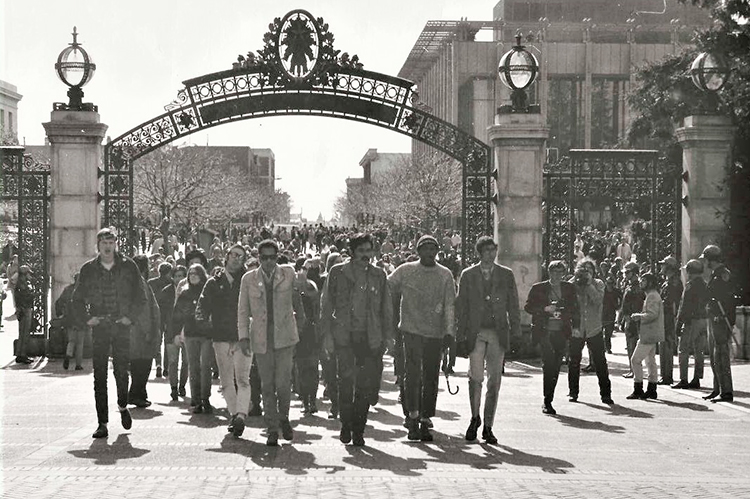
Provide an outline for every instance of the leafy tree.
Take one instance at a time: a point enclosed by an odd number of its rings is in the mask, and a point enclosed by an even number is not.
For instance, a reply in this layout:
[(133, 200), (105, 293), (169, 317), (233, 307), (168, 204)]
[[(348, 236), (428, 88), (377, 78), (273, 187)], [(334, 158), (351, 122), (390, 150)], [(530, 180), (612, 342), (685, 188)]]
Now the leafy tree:
[[(681, 150), (674, 137), (674, 130), (686, 116), (695, 114), (716, 113), (731, 117), (736, 129), (734, 140), (733, 162), (726, 176), (724, 186), (730, 193), (730, 211), (722, 214), (727, 226), (726, 234), (719, 243), (726, 252), (729, 266), (737, 275), (737, 282), (746, 283), (750, 278), (750, 198), (747, 194), (750, 190), (750, 22), (750, 3), (745, 0), (679, 0), (710, 10), (714, 22), (710, 27), (696, 33), (695, 46), (640, 68), (636, 75), (637, 84), (629, 97), (629, 103), (636, 114), (627, 136), (631, 144), (656, 146), (676, 161), (680, 161)], [(704, 51), (722, 55), (731, 68), (731, 74), (725, 86), (713, 97), (702, 92), (693, 85), (689, 73), (690, 65), (697, 55)], [(750, 300), (750, 294), (745, 294), (744, 301)]]

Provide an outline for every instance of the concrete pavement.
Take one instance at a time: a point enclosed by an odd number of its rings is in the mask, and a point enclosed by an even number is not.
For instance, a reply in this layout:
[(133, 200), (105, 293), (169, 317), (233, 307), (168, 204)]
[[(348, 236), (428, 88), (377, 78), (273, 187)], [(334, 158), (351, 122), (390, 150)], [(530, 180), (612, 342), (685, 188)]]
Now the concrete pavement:
[[(559, 414), (554, 418), (541, 414), (541, 372), (535, 362), (508, 363), (494, 430), (500, 442), (497, 446), (465, 442), (462, 436), (468, 423), (467, 361), (460, 359), (451, 383), (460, 387), (458, 395), (448, 395), (442, 378), (433, 444), (407, 442), (394, 386), (391, 366), (388, 362), (379, 405), (372, 409), (364, 448), (345, 446), (338, 441), (338, 423), (325, 419), (326, 402), (320, 403), (321, 413), (303, 418), (299, 401), (293, 401), (291, 419), (296, 433), (293, 441), (275, 449), (266, 447), (262, 418), (252, 418), (241, 440), (226, 435), (224, 414), (194, 415), (189, 412), (189, 399), (170, 402), (168, 382), (153, 379), (148, 385), (152, 407), (132, 410), (134, 421), (131, 431), (122, 430), (114, 405), (114, 378), (110, 376), (111, 423), (109, 439), (93, 440), (90, 435), (96, 427), (90, 359), (85, 361), (85, 372), (63, 371), (60, 360), (41, 360), (30, 366), (15, 366), (8, 347), (16, 334), (15, 322), (5, 322), (0, 338), (0, 455), (2, 462), (0, 496), (12, 498), (177, 497), (370, 497), (517, 497), (750, 497), (750, 477), (746, 473), (750, 422), (750, 363), (734, 363), (735, 403), (714, 405), (699, 398), (705, 391), (679, 391), (659, 387), (659, 401), (625, 401), (633, 382), (620, 376), (624, 371), (623, 335), (615, 336), (615, 354), (610, 356), (615, 407), (600, 403), (595, 375), (582, 375), (579, 403), (568, 403), (565, 374), (560, 377), (555, 405)], [(225, 406), (215, 384), (211, 401), (218, 407)], [(704, 384), (710, 387), (711, 375), (707, 367)]]

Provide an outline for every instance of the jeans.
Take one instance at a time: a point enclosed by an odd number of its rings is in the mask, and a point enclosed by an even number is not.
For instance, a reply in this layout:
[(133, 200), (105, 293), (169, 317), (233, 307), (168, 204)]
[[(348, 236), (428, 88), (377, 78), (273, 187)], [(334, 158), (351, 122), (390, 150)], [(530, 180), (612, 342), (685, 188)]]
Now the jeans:
[(147, 388), (146, 388), (153, 361), (152, 357), (147, 359), (132, 359), (130, 363), (131, 383), (128, 398), (130, 403), (137, 401), (145, 401), (148, 399)]
[(441, 357), (442, 342), (441, 338), (428, 338), (413, 333), (403, 332), (403, 336), (405, 367), (405, 389), (404, 387), (406, 409), (410, 413), (418, 412), (421, 418), (430, 418), (435, 416)]
[(222, 388), (222, 394), (225, 399), (230, 416), (240, 414), (247, 416), (251, 400), (250, 377), (252, 362), (252, 355), (248, 356), (243, 354), (238, 342), (214, 342), (213, 347), (219, 372), (219, 376)]
[(168, 361), (168, 369), (170, 386), (174, 389), (178, 388), (178, 365), (181, 355), (182, 361), (179, 370), (179, 388), (185, 389), (188, 378), (189, 369), (186, 348), (182, 343), (178, 348), (173, 342), (169, 342), (165, 345), (167, 354), (166, 357)]
[(117, 406), (124, 409), (127, 405), (129, 379), (128, 372), (130, 349), (130, 326), (108, 323), (93, 327), (92, 339), (93, 343), (93, 361), (95, 402), (99, 424), (108, 424), (108, 404), (107, 381), (108, 363), (111, 351), (115, 381), (117, 390)]
[[(478, 383), (478, 395), (481, 395), (481, 386), (483, 382), (485, 369), (488, 377), (487, 388), (485, 399), (484, 422), (485, 426), (492, 427), (495, 416), (502, 376), (502, 370), (505, 353), (505, 349), (500, 345), (498, 336), (496, 332), (489, 330), (477, 338), (474, 349), (469, 355), (469, 378), (471, 382)], [(469, 400), (474, 404), (471, 408), (473, 417), (479, 416), (481, 399), (477, 396)]]
[(630, 360), (630, 365), (634, 376), (633, 378), (635, 383), (643, 383), (643, 362), (645, 359), (648, 372), (648, 383), (656, 383), (658, 380), (658, 374), (656, 361), (655, 357), (656, 353), (656, 344), (644, 344), (639, 340), (634, 351), (633, 355)]
[(703, 378), (704, 364), (704, 351), (706, 339), (706, 331), (707, 323), (706, 319), (694, 319), (685, 325), (679, 343), (679, 362), (680, 380), (687, 382), (688, 378), (689, 363), (689, 359), (691, 352), (695, 360), (694, 374), (693, 379), (699, 379)]
[(67, 329), (68, 337), (68, 341), (66, 349), (66, 357), (73, 358), (74, 356), (75, 360), (76, 366), (82, 366), (84, 344), (86, 336), (90, 331), (89, 327), (81, 328), (71, 328), (73, 327)]
[(565, 351), (566, 343), (566, 339), (561, 333), (555, 332), (550, 332), (541, 341), (541, 345), (543, 369), (543, 391), (545, 404), (550, 404), (554, 399), (554, 394), (559, 375), (560, 369)]
[(371, 349), (366, 336), (353, 340), (346, 346), (336, 346), (336, 354), (339, 368), (338, 377), (338, 389), (340, 413), (342, 426), (350, 428), (353, 432), (362, 434), (365, 428), (369, 406), (375, 404), (378, 399), (382, 372), (379, 361), (382, 357), (381, 351)]
[(270, 350), (263, 354), (255, 354), (260, 374), (263, 398), (264, 418), (269, 432), (278, 432), (281, 420), (288, 420), (291, 395), (291, 376), (293, 363), (294, 346)]
[(213, 352), (211, 339), (204, 337), (186, 337), (185, 340), (188, 357), (189, 376), (191, 393), (191, 398), (193, 402), (199, 402), (206, 401), (210, 398), (211, 392), (212, 374), (211, 369)]
[[(729, 337), (727, 338), (726, 328), (726, 324), (716, 323), (709, 319), (708, 324), (709, 333), (708, 341), (710, 360), (710, 364), (713, 376), (713, 391), (723, 395), (729, 395), (733, 394), (733, 384), (731, 370), (730, 352), (731, 344), (731, 331), (729, 331)], [(719, 332), (719, 337), (728, 339), (724, 341), (717, 340), (716, 329), (723, 327), (724, 331)]]
[(573, 397), (577, 397), (579, 393), (580, 367), (583, 347), (585, 343), (589, 348), (591, 357), (590, 361), (594, 366), (598, 379), (601, 398), (607, 398), (611, 396), (611, 383), (609, 377), (608, 366), (605, 354), (603, 336), (601, 333), (590, 337), (584, 338), (571, 337), (570, 342), (570, 358), (568, 368), (568, 373), (569, 395)]

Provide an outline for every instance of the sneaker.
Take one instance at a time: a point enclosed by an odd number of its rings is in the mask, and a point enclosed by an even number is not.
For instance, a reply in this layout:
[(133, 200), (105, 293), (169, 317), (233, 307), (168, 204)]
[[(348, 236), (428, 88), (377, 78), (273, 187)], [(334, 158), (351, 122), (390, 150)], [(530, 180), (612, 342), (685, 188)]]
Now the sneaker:
[(63, 363), (62, 365), (64, 370), (68, 370), (69, 369), (70, 359), (67, 355), (64, 358)]
[(419, 436), (420, 441), (425, 442), (431, 442), (434, 438), (432, 434), (428, 425), (424, 421), (420, 423), (419, 431), (420, 435)]
[(278, 446), (278, 432), (274, 431), (271, 431), (268, 433), (266, 445), (274, 447)]
[(245, 428), (245, 424), (244, 419), (236, 415), (233, 419), (232, 433), (235, 438), (239, 438), (243, 433)]
[(130, 413), (128, 409), (124, 408), (125, 409), (120, 410), (121, 421), (122, 425), (125, 430), (130, 430), (132, 426), (132, 418)]
[(108, 436), (108, 432), (107, 425), (105, 424), (99, 424), (97, 430), (93, 433), (92, 437), (95, 438), (105, 438)]
[(291, 425), (288, 419), (283, 419), (280, 423), (282, 433), (282, 437), (286, 440), (291, 441), (293, 438), (293, 430)]
[(420, 440), (420, 432), (419, 423), (418, 419), (408, 417), (406, 420), (406, 426), (408, 430), (407, 440), (416, 440)]

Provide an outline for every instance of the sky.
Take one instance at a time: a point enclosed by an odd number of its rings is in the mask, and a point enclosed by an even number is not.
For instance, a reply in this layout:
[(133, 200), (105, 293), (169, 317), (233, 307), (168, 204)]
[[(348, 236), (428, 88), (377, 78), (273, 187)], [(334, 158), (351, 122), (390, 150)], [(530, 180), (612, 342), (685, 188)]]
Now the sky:
[[(18, 111), (18, 137), (22, 144), (36, 145), (45, 143), (42, 123), (49, 121), (53, 102), (67, 102), (67, 88), (57, 77), (53, 68), (59, 53), (71, 42), (73, 25), (77, 27), (79, 41), (98, 65), (92, 81), (84, 88), (84, 101), (98, 105), (101, 121), (109, 126), (107, 136), (116, 137), (164, 112), (164, 106), (174, 100), (184, 80), (229, 68), (239, 55), (262, 48), (262, 38), (272, 20), (300, 7), (325, 20), (335, 37), (334, 48), (359, 56), (366, 69), (392, 75), (397, 75), (427, 20), (491, 20), (495, 0), (380, 0), (374, 3), (351, 0), (301, 1), (216, 0), (212, 2), (191, 0), (132, 0), (115, 2), (108, 0), (0, 0), (0, 79), (17, 86), (23, 96)], [(187, 137), (188, 143), (273, 149), (276, 156), (277, 186), (291, 194), (294, 212), (314, 221), (320, 212), (327, 220), (332, 216), (334, 200), (345, 190), (345, 178), (363, 176), (359, 162), (369, 148), (376, 148), (381, 152), (410, 152), (410, 138), (378, 127), (339, 119), (318, 117), (267, 117), (222, 125)]]

